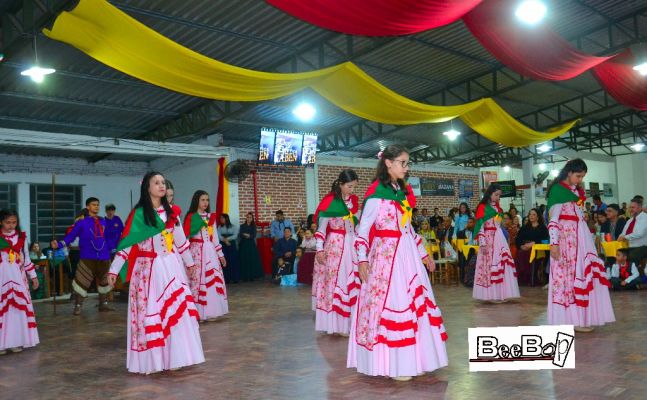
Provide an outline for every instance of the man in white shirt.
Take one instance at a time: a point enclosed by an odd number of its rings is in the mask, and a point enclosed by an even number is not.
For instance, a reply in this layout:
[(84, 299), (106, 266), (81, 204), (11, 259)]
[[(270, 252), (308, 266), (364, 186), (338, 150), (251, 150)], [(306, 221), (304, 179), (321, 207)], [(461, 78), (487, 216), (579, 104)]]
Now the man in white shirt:
[(632, 216), (626, 223), (622, 233), (618, 240), (621, 241), (627, 241), (629, 245), (629, 260), (638, 264), (640, 264), (641, 260), (647, 257), (647, 213), (643, 212), (643, 203), (641, 198), (636, 197), (631, 200), (629, 209)]

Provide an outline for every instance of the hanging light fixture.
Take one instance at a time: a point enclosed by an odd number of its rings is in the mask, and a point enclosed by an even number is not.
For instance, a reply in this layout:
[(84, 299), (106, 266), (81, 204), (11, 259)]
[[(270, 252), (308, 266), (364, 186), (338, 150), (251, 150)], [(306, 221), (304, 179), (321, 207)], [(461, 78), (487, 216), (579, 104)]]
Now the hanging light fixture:
[(645, 146), (645, 144), (641, 143), (636, 143), (630, 146), (635, 152), (640, 152)]
[(537, 147), (537, 151), (541, 152), (539, 153), (544, 153), (550, 151), (552, 148), (549, 144), (545, 143)]
[(547, 7), (542, 1), (536, 0), (527, 0), (518, 5), (515, 11), (515, 16), (525, 23), (531, 25), (535, 25), (542, 21), (545, 16), (547, 11)]
[(546, 169), (546, 165), (545, 163), (541, 163), (540, 165), (539, 163), (539, 170), (541, 171), (545, 171)]
[(31, 78), (31, 80), (37, 83), (41, 83), (44, 81), (44, 77), (47, 75), (53, 74), (56, 70), (52, 68), (44, 68), (39, 66), (38, 55), (37, 51), (36, 38), (36, 34), (34, 34), (33, 38), (34, 58), (35, 64), (29, 68), (21, 72), (21, 76), (27, 76)]
[(312, 120), (316, 113), (316, 109), (310, 104), (306, 102), (302, 102), (295, 107), (292, 112), (298, 119), (304, 122), (308, 122)]
[(640, 43), (635, 45), (631, 46), (631, 52), (635, 58), (637, 64), (632, 68), (643, 76), (647, 76), (647, 43)]
[(504, 172), (509, 172), (510, 170), (510, 166), (506, 165), (503, 167)]
[(461, 132), (453, 128), (453, 122), (454, 121), (450, 120), (450, 129), (441, 133), (445, 136), (451, 141), (456, 141), (457, 137), (461, 135)]

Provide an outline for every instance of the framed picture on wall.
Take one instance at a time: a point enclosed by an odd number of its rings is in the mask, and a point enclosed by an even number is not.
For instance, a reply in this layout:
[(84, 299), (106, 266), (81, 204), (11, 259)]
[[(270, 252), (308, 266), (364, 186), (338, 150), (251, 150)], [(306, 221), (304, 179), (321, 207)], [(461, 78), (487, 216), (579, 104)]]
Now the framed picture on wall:
[(418, 177), (409, 177), (407, 182), (410, 184), (412, 188), (415, 196), (421, 196), (420, 178)]
[(603, 193), (604, 197), (612, 197), (613, 195), (612, 184), (608, 183), (603, 183)]
[(473, 197), (473, 181), (470, 179), (460, 179), (458, 180), (459, 190), (459, 197), (462, 198), (466, 198), (468, 199)]
[(589, 188), (591, 196), (600, 194), (599, 183), (595, 182), (590, 182), (589, 184)]

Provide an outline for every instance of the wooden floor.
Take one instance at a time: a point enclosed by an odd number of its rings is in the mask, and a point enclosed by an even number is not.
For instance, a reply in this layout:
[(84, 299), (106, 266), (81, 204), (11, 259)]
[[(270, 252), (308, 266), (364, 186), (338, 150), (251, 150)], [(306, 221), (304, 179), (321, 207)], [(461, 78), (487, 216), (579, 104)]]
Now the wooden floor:
[(546, 323), (546, 292), (539, 288), (522, 288), (522, 299), (519, 303), (494, 305), (481, 304), (471, 300), (471, 290), (462, 287), (437, 285), (434, 290), (445, 319), (448, 333), (449, 367), (407, 382), (397, 382), (384, 378), (363, 376), (346, 367), (347, 339), (315, 333), (310, 305), (310, 287), (283, 288), (260, 282), (232, 285), (228, 288), (231, 312), (226, 320), (200, 325), (207, 363), (177, 371), (144, 377), (126, 372), (125, 303), (116, 303), (117, 312), (98, 314), (94, 298), (87, 301), (81, 317), (71, 316), (71, 304), (59, 305), (58, 316), (54, 316), (51, 304), (36, 304), (36, 313), (41, 341), (39, 346), (19, 353), (0, 356), (0, 399), (376, 399), (551, 399), (647, 399), (647, 291), (612, 293), (617, 322), (587, 334), (576, 334), (576, 370), (472, 373), (468, 371), (467, 328), (479, 326), (537, 325)]

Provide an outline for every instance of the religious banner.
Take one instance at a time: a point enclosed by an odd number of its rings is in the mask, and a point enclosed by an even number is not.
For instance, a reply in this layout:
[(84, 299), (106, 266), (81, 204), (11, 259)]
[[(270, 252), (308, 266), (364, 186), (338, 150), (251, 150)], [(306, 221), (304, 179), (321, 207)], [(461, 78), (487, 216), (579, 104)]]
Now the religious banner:
[(425, 178), (420, 178), (420, 182), (421, 192), (423, 196), (455, 196), (455, 187), (453, 179)]
[(497, 171), (482, 171), (482, 177), (483, 187), (484, 189), (488, 187), (489, 186), (491, 182), (493, 182), (497, 181), (498, 177), (498, 175)]
[(460, 179), (458, 180), (459, 192), (459, 198), (465, 199), (464, 198), (468, 199), (473, 197), (473, 186), (474, 182), (470, 179)]

